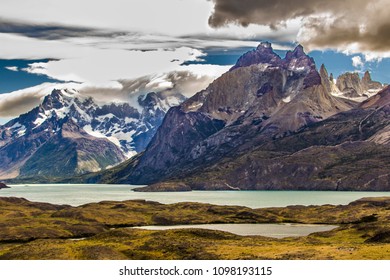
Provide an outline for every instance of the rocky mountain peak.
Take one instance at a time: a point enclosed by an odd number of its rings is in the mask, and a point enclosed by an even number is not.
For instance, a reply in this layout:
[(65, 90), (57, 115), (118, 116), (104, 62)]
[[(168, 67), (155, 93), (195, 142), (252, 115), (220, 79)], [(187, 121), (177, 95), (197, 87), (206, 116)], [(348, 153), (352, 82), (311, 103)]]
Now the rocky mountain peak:
[(344, 95), (345, 96), (351, 98), (358, 97), (362, 96), (364, 91), (363, 90), (360, 78), (358, 73), (355, 72), (353, 73), (348, 72), (341, 75), (337, 78), (337, 80), (336, 84), (339, 89)]
[[(51, 164), (42, 164), (47, 162), (55, 161), (55, 157), (62, 158), (70, 155), (70, 149), (76, 155), (63, 170), (59, 169), (54, 175), (48, 168), (46, 175), (64, 176), (98, 170), (118, 163), (145, 149), (161, 123), (166, 113), (170, 107), (179, 105), (186, 98), (179, 94), (166, 95), (159, 93), (150, 93), (140, 99), (142, 101), (134, 107), (129, 103), (115, 103), (99, 104), (92, 98), (71, 89), (56, 89), (44, 97), (41, 104), (32, 110), (0, 126), (0, 177), (11, 178), (18, 176), (34, 176), (42, 170)], [(18, 151), (14, 156), (10, 157), (14, 150)]]
[(302, 45), (297, 45), (293, 51), (288, 51), (285, 56), (284, 61), (288, 69), (293, 71), (298, 70), (302, 70), (300, 71), (307, 70), (305, 71), (315, 70), (315, 67), (316, 68), (314, 59), (306, 54), (303, 49)]
[(323, 85), (326, 89), (327, 92), (332, 92), (332, 82), (329, 77), (328, 74), (328, 72), (324, 64), (322, 64), (320, 68), (320, 72), (319, 72), (321, 79), (321, 81)]
[(300, 45), (297, 45), (293, 51), (288, 51), (286, 54), (286, 60), (290, 60), (294, 58), (298, 58), (302, 57), (307, 56), (305, 52), (304, 51), (303, 46), (299, 44)]
[(370, 73), (367, 70), (361, 80), (359, 74), (355, 72), (353, 73), (348, 72), (341, 75), (337, 78), (336, 84), (338, 88), (342, 93), (344, 97), (351, 98), (359, 98), (364, 97), (366, 98), (375, 94), (384, 87), (380, 82), (372, 81)]
[(371, 76), (369, 72), (370, 71), (366, 71), (364, 74), (363, 78), (362, 79), (363, 81), (370, 82), (372, 81)]
[(256, 64), (265, 64), (276, 65), (280, 64), (281, 60), (281, 59), (273, 50), (271, 43), (267, 42), (263, 42), (259, 44), (257, 48), (253, 50), (246, 53), (239, 58), (237, 62), (230, 70), (231, 71), (238, 68), (243, 67), (245, 67)]
[(327, 77), (329, 80), (328, 72), (324, 64), (322, 64), (320, 68), (320, 75), (323, 77)]
[(145, 95), (147, 96), (143, 95), (139, 96), (138, 101), (138, 102), (141, 106), (150, 108), (157, 105), (158, 103), (159, 98), (157, 94), (155, 92), (151, 92), (147, 94)]
[(91, 104), (92, 98), (88, 97), (82, 97), (79, 93), (79, 92), (73, 89), (54, 89), (51, 93), (45, 96), (42, 103), (41, 102), (41, 107), (45, 110), (60, 109), (64, 107), (69, 106), (72, 102), (76, 102), (80, 104), (82, 103), (86, 105)]
[(380, 89), (382, 88), (382, 84), (379, 82), (373, 81), (369, 72), (370, 71), (366, 71), (361, 81), (363, 89), (366, 91), (374, 90), (376, 89)]
[(270, 42), (266, 41), (265, 42), (261, 42), (257, 47), (257, 50), (269, 49), (269, 50), (273, 51), (272, 46), (272, 44)]
[(305, 53), (302, 45), (297, 45), (293, 51), (288, 51), (283, 59), (278, 56), (274, 51), (270, 42), (262, 42), (253, 50), (246, 53), (239, 58), (237, 62), (229, 71), (232, 71), (238, 68), (251, 66), (257, 64), (266, 64), (274, 67), (278, 67), (287, 69), (291, 71), (304, 71), (308, 72), (311, 70), (315, 70), (315, 64), (314, 59), (310, 57)]
[(62, 95), (60, 90), (54, 89), (51, 94), (48, 95), (44, 97), (44, 99), (42, 103), (42, 107), (46, 109), (52, 108), (54, 109), (58, 109), (62, 107), (63, 105), (62, 98), (63, 100)]

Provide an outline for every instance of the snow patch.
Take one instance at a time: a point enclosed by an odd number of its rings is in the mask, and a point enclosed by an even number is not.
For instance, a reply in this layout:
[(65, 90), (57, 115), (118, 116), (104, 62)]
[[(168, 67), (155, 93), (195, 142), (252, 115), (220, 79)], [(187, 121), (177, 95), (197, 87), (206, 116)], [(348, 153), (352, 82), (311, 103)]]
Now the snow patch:
[[(33, 129), (37, 128), (38, 127), (43, 123), (46, 121), (47, 117), (46, 115), (40, 114), (41, 117), (36, 119), (33, 123), (34, 125), (35, 123), (35, 127)], [(44, 116), (41, 116), (42, 115)]]
[(129, 124), (130, 123), (137, 123), (140, 121), (138, 119), (127, 117), (125, 117), (125, 123)]
[(105, 121), (107, 119), (111, 119), (115, 117), (115, 115), (111, 113), (108, 114), (99, 116), (97, 118), (95, 118), (101, 122)]
[(70, 111), (69, 107), (62, 107), (64, 108), (53, 110), (51, 111), (50, 118), (55, 112), (57, 116), (61, 119), (65, 118), (69, 113)]
[(201, 101), (200, 103), (190, 104), (192, 105), (188, 106), (188, 110), (196, 110), (203, 106), (203, 104)]
[(124, 151), (123, 149), (123, 145), (119, 142), (122, 140), (129, 142), (133, 141), (132, 140), (131, 136), (136, 132), (133, 130), (127, 133), (122, 132), (119, 125), (115, 124), (113, 128), (109, 129), (111, 130), (106, 134), (111, 133), (111, 136), (107, 136), (100, 131), (98, 130), (93, 130), (90, 124), (83, 127), (84, 131), (88, 133), (90, 135), (97, 138), (104, 138), (108, 140), (120, 148), (123, 152), (126, 157), (129, 158), (137, 154), (137, 152), (130, 150), (132, 151)]
[(18, 122), (17, 121), (14, 125), (8, 128), (8, 129), (12, 130), (11, 129), (13, 130), (14, 129), (18, 129), (23, 126)]
[(18, 127), (17, 136), (20, 137), (24, 135), (25, 135), (26, 129), (27, 128), (23, 125), (20, 127)]
[(24, 135), (25, 135), (26, 130), (25, 127), (24, 128), (18, 131), (18, 137), (20, 137)]
[(292, 98), (292, 96), (290, 95), (288, 96), (287, 97), (282, 99), (283, 102), (286, 103), (287, 103), (291, 102)]
[(83, 130), (89, 134), (90, 135), (94, 137), (101, 138), (108, 138), (105, 135), (98, 131), (94, 131), (91, 126), (92, 125), (87, 125), (83, 127)]

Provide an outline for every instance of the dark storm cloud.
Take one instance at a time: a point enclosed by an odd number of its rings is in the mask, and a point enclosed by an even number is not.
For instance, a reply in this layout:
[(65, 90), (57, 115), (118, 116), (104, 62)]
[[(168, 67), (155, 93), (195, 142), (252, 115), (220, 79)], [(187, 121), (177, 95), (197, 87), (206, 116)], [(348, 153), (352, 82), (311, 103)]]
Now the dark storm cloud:
[(336, 23), (328, 26), (323, 26), (317, 23), (313, 20), (309, 20), (305, 25), (307, 32), (312, 32), (313, 35), (304, 40), (308, 48), (313, 49), (319, 47), (332, 47), (343, 46), (351, 44), (358, 43), (360, 51), (390, 52), (390, 22), (377, 22), (374, 27), (366, 31), (362, 31), (357, 25), (346, 28), (345, 25)]
[(325, 2), (319, 0), (315, 1), (309, 0), (300, 0), (290, 1), (278, 0), (274, 1), (266, 0), (213, 0), (215, 3), (214, 12), (209, 19), (209, 24), (213, 27), (220, 27), (230, 23), (236, 23), (245, 26), (254, 23), (264, 25), (268, 25), (274, 28), (289, 19), (312, 14), (315, 8), (318, 4), (317, 2)]
[(212, 0), (215, 4), (213, 12), (209, 19), (209, 26), (216, 28), (231, 24), (235, 24), (245, 26), (252, 24), (267, 25), (274, 29), (283, 29), (288, 21), (294, 19), (302, 18), (302, 24), (298, 40), (310, 49), (321, 48), (341, 48), (356, 43), (360, 51), (372, 51), (383, 52), (390, 51), (390, 22), (388, 14), (388, 0), (347, 0), (343, 1), (337, 0), (297, 0), (293, 1), (287, 0)]
[(12, 95), (9, 95), (5, 98), (0, 98), (0, 117), (14, 117), (20, 115), (21, 112), (26, 112), (40, 103), (40, 99), (43, 95), (37, 91), (33, 93), (24, 93)]
[[(137, 79), (129, 80), (121, 80), (120, 82), (123, 87), (122, 91), (127, 93), (131, 92), (140, 93), (147, 93), (152, 91), (161, 92), (167, 94), (175, 94), (179, 93), (189, 97), (191, 96), (200, 90), (206, 87), (213, 81), (215, 77), (206, 75), (200, 76), (194, 74), (190, 71), (177, 71), (168, 73), (164, 76), (163, 80), (154, 81), (152, 77), (142, 77)], [(162, 87), (160, 83), (163, 81)], [(166, 86), (168, 84), (171, 86)]]
[(66, 38), (89, 37), (114, 37), (119, 36), (125, 34), (120, 32), (113, 33), (96, 29), (83, 27), (65, 26), (61, 25), (49, 24), (40, 25), (24, 22), (19, 22), (3, 19), (0, 18), (0, 33), (5, 33), (16, 34), (28, 37), (49, 40), (57, 40)]

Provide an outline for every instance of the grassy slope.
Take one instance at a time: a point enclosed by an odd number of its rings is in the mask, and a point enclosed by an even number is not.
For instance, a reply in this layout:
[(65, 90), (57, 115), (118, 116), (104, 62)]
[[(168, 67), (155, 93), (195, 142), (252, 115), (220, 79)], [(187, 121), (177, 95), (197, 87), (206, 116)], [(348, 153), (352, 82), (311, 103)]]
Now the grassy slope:
[[(282, 208), (251, 209), (246, 207), (230, 206), (220, 206), (196, 203), (182, 203), (167, 205), (154, 202), (134, 201), (93, 203), (77, 207), (52, 205), (44, 203), (32, 203), (24, 199), (8, 198), (0, 198), (0, 259), (390, 259), (390, 198), (363, 199), (344, 206), (294, 206)], [(153, 225), (215, 223), (278, 223), (281, 222), (314, 223), (339, 224), (339, 228), (332, 231), (312, 234), (307, 237), (276, 239), (258, 236), (244, 237), (219, 231), (196, 229), (157, 231), (150, 231), (125, 228), (134, 225)]]

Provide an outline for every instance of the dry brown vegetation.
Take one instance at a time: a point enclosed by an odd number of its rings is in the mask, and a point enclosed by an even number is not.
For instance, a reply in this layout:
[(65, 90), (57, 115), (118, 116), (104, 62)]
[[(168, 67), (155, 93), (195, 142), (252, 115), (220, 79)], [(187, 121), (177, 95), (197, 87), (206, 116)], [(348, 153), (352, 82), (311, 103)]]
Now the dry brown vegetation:
[[(300, 206), (254, 209), (236, 206), (220, 206), (197, 203), (179, 203), (166, 205), (155, 202), (139, 200), (133, 201), (92, 203), (76, 207), (43, 203), (35, 203), (19, 198), (0, 198), (0, 259), (390, 259), (390, 197), (361, 199), (346, 205)], [(138, 225), (161, 225), (219, 223), (282, 223), (284, 222), (333, 224), (340, 225), (336, 230), (311, 234), (305, 237), (276, 239), (259, 236), (240, 236), (225, 232), (200, 229), (181, 229), (162, 231), (152, 231), (129, 228)]]

